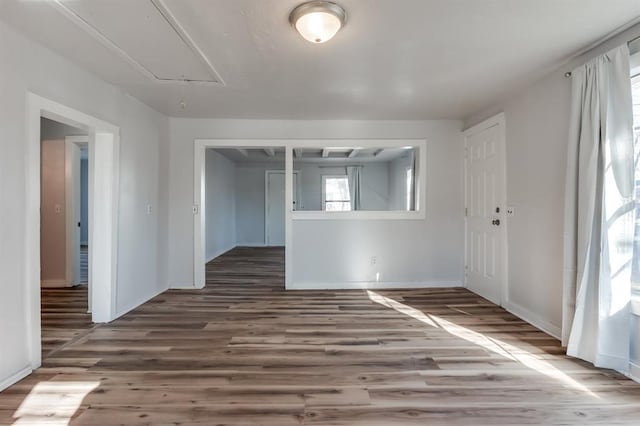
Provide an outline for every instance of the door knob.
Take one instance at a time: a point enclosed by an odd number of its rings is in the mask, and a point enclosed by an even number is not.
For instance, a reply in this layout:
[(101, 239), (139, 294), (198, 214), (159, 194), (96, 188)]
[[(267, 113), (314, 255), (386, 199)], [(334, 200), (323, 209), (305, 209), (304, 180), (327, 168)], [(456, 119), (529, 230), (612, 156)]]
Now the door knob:
[(494, 220), (492, 222), (493, 225), (498, 226), (500, 225), (500, 220), (498, 219)]

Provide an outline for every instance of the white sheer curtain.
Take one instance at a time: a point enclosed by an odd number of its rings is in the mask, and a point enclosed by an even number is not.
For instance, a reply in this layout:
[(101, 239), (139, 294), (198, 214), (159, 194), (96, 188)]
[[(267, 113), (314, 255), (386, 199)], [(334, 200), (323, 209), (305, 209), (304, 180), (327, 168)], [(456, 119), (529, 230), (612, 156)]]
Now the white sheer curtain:
[(361, 167), (357, 166), (350, 167), (346, 167), (351, 204), (351, 210), (354, 211), (361, 210)]
[(629, 366), (631, 272), (633, 228), (634, 159), (633, 150), (633, 126), (629, 55), (628, 46), (624, 45), (609, 52), (572, 71), (572, 108), (569, 141), (565, 203), (563, 323), (563, 342), (567, 347), (567, 354), (592, 362), (597, 366), (627, 371)]
[(410, 183), (411, 187), (409, 205), (409, 211), (415, 211), (417, 207), (416, 198), (417, 200), (417, 160), (416, 149), (414, 148), (411, 153), (411, 181)]

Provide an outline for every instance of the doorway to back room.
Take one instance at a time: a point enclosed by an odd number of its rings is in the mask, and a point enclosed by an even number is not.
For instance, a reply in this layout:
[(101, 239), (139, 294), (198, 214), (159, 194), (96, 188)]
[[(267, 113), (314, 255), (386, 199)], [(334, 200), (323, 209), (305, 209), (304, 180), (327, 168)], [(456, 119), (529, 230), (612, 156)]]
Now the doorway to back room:
[(41, 347), (43, 358), (52, 354), (92, 325), (89, 296), (90, 292), (88, 253), (89, 218), (88, 214), (89, 192), (89, 148), (87, 131), (46, 118), (41, 118), (40, 127), (41, 151), (40, 172), (40, 217)]
[[(205, 200), (203, 212), (205, 224), (206, 283), (213, 286), (218, 280), (233, 281), (243, 285), (242, 279), (261, 267), (279, 281), (278, 286), (284, 289), (284, 260), (286, 203), (285, 198), (285, 148), (266, 147), (262, 148), (209, 148), (205, 150)], [(294, 173), (294, 189), (296, 186), (296, 177)]]

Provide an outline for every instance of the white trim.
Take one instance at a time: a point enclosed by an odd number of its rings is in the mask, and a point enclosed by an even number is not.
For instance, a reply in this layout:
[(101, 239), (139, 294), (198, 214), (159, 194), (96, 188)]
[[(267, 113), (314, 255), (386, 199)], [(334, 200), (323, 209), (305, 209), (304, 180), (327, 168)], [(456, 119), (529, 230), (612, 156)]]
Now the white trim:
[(286, 290), (337, 290), (360, 289), (412, 289), (435, 288), (461, 288), (463, 284), (459, 281), (432, 281), (410, 282), (364, 282), (342, 282), (320, 283), (308, 282), (294, 283)]
[(76, 159), (75, 154), (75, 149), (80, 149), (80, 145), (88, 145), (89, 140), (88, 136), (67, 136), (65, 139), (65, 199), (66, 209), (65, 214), (66, 254), (65, 258), (66, 264), (66, 275), (67, 285), (71, 286), (80, 284), (80, 272), (79, 255), (80, 247), (76, 247), (73, 243), (75, 240), (74, 236), (75, 232), (80, 233), (80, 229), (77, 229), (77, 221), (75, 215), (76, 209), (80, 209), (79, 205), (81, 194), (75, 190), (80, 186), (80, 167), (81, 160), (78, 152), (77, 165), (77, 171), (73, 163)]
[[(640, 365), (633, 362), (630, 362), (629, 367), (629, 378), (639, 383), (640, 383)], [(1, 386), (0, 389), (1, 391)]]
[(205, 175), (206, 153), (206, 144), (195, 140), (194, 149), (194, 199), (193, 203), (194, 225), (194, 266), (193, 270), (194, 278), (193, 288), (202, 289), (206, 284), (206, 233), (205, 189), (206, 173)]
[[(194, 203), (194, 221), (193, 225), (194, 239), (194, 252), (193, 260), (194, 288), (203, 288), (205, 284), (205, 255), (204, 238), (206, 213), (204, 208), (205, 178), (205, 148), (258, 149), (285, 147), (285, 162), (286, 180), (285, 187), (287, 207), (285, 213), (285, 288), (291, 288), (292, 282), (293, 220), (362, 220), (366, 219), (401, 220), (423, 220), (426, 216), (426, 198), (427, 144), (425, 139), (214, 139), (200, 138), (194, 140)], [(339, 215), (338, 212), (310, 212), (292, 211), (293, 148), (332, 148), (336, 147), (365, 148), (386, 148), (407, 146), (417, 147), (419, 151), (417, 205), (419, 211), (409, 212), (398, 211), (392, 212), (339, 212), (350, 216)]]
[(534, 313), (523, 307), (510, 301), (508, 301), (502, 305), (507, 311), (523, 320), (533, 326), (559, 340), (561, 339), (561, 329), (560, 327), (549, 322), (544, 318), (535, 313)]
[(206, 166), (206, 148), (259, 149), (284, 147), (282, 141), (272, 140), (244, 140), (222, 139), (194, 139), (194, 169), (193, 182), (194, 194), (193, 203), (194, 213), (193, 232), (194, 238), (193, 255), (193, 268), (194, 282), (192, 287), (188, 287), (188, 284), (180, 284), (170, 288), (190, 288), (203, 289), (206, 283), (206, 246), (205, 242), (206, 222)]
[(41, 280), (40, 285), (41, 283), (41, 287), (46, 288), (63, 288), (70, 287), (70, 286), (66, 279), (49, 279), (45, 280)]
[(172, 290), (192, 290), (195, 288), (195, 284), (193, 283), (178, 283), (180, 284), (175, 284), (170, 286), (169, 289)]
[(32, 367), (27, 366), (5, 379), (0, 382), (0, 392), (1, 392), (18, 382), (32, 373)]
[[(89, 244), (90, 278), (93, 288), (91, 299), (93, 310), (92, 318), (94, 322), (108, 322), (115, 318), (115, 310), (117, 271), (117, 264), (119, 177), (119, 128), (111, 124), (63, 105), (28, 92), (26, 96), (26, 135), (27, 155), (26, 180), (25, 279), (27, 288), (25, 312), (27, 313), (27, 326), (31, 368), (36, 369), (41, 363), (40, 276), (40, 146), (41, 140), (40, 126), (41, 116), (72, 126), (86, 129), (89, 134), (89, 143), (91, 156), (90, 163), (96, 165), (90, 172), (90, 186), (89, 215), (92, 225), (90, 229)], [(96, 164), (95, 158), (99, 158), (100, 162)], [(92, 197), (91, 193), (98, 194)]]
[(66, 136), (65, 138), (65, 142), (68, 143), (73, 143), (77, 145), (83, 145), (87, 147), (88, 148), (89, 143), (89, 139), (88, 135), (81, 135), (79, 136)]
[[(293, 148), (290, 144), (285, 147), (285, 290), (290, 288), (292, 283), (293, 275), (293, 225), (292, 218), (293, 208), (292, 210), (293, 202)], [(297, 188), (299, 191), (299, 180), (297, 183)]]
[[(509, 303), (508, 242), (508, 223), (506, 214), (507, 204), (507, 182), (506, 159), (506, 121), (504, 113), (500, 113), (474, 126), (463, 131), (464, 143), (464, 174), (463, 178), (464, 192), (464, 199), (465, 209), (468, 208), (467, 203), (467, 142), (470, 136), (488, 129), (495, 126), (499, 126), (499, 147), (500, 157), (499, 161), (502, 169), (502, 179), (504, 183), (502, 193), (498, 195), (498, 202), (501, 207), (501, 211), (498, 215), (501, 222), (500, 230), (502, 235), (500, 237), (502, 245), (501, 254), (502, 267), (500, 280), (501, 284), (500, 294), (501, 298), (499, 305), (504, 306)], [(468, 218), (465, 213), (464, 228), (464, 279), (465, 287), (467, 286), (468, 244)]]
[[(166, 84), (185, 84), (185, 79), (161, 78), (155, 74), (105, 35), (97, 28), (88, 22), (79, 14), (61, 0), (54, 0), (48, 3), (56, 8), (59, 12), (105, 47), (118, 56), (136, 70), (155, 83)], [(186, 80), (190, 84), (203, 85), (222, 86), (226, 85), (223, 79), (203, 52), (197, 45), (162, 0), (150, 0), (153, 5), (165, 21), (169, 25), (184, 44), (207, 70), (213, 80)]]
[(263, 242), (252, 242), (250, 243), (236, 243), (235, 247), (233, 248), (244, 247), (257, 248), (261, 248), (270, 247)]

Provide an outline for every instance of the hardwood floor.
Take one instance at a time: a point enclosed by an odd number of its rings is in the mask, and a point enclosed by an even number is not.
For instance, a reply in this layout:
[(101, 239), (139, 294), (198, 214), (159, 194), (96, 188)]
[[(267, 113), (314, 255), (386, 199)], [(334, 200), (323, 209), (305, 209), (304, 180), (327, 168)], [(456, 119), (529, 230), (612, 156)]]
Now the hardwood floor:
[(80, 250), (80, 283), (84, 284), (88, 284), (88, 245), (81, 245)]
[(43, 359), (85, 333), (93, 327), (91, 314), (87, 313), (88, 307), (88, 293), (86, 285), (67, 288), (45, 288), (41, 290), (41, 321), (42, 343), (42, 355)]
[[(613, 371), (596, 369), (565, 356), (557, 341), (489, 302), (461, 288), (382, 291), (283, 291), (283, 250), (277, 249), (238, 248), (207, 265), (207, 287), (201, 291), (168, 291), (111, 324), (98, 326), (45, 359), (42, 367), (31, 376), (0, 394), (0, 423), (52, 424), (57, 420), (79, 425), (156, 424), (331, 425), (405, 425), (640, 424), (640, 386)], [(55, 318), (42, 316), (45, 324)]]

